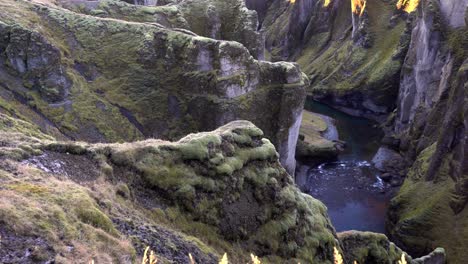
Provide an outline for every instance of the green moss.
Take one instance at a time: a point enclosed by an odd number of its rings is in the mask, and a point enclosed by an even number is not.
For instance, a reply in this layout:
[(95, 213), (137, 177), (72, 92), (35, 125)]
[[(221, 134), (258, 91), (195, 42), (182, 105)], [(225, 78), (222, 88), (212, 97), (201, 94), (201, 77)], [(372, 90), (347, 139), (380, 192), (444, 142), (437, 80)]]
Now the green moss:
[(188, 160), (204, 160), (209, 158), (209, 146), (213, 146), (213, 147), (221, 145), (221, 140), (218, 136), (212, 135), (207, 135), (199, 138), (195, 138), (189, 135), (179, 142), (188, 142), (187, 144), (183, 144), (177, 147), (181, 153), (183, 159)]
[(449, 31), (448, 36), (448, 45), (453, 55), (457, 61), (457, 64), (459, 64), (466, 58), (468, 54), (466, 48), (468, 45), (468, 30), (465, 28), (460, 28), (458, 29), (454, 29)]
[(101, 229), (115, 236), (118, 236), (118, 233), (109, 217), (107, 216), (98, 209), (93, 206), (90, 207), (89, 203), (84, 205), (82, 205), (76, 209), (76, 213), (78, 217), (81, 221), (85, 223)]
[[(220, 236), (216, 229), (212, 226), (200, 222), (194, 221), (187, 217), (185, 213), (181, 212), (177, 207), (171, 207), (164, 211), (167, 217), (174, 226), (176, 228), (185, 233), (191, 235), (187, 238), (193, 241), (202, 245), (202, 249), (207, 252), (214, 253), (213, 246), (219, 252), (232, 252), (232, 246)], [(200, 243), (199, 238), (202, 238), (205, 243)], [(210, 247), (206, 246), (210, 244)], [(237, 253), (232, 255), (237, 255)]]
[(27, 183), (19, 183), (17, 184), (6, 185), (8, 189), (11, 189), (17, 192), (28, 194), (29, 193), (31, 194), (42, 195), (40, 194), (45, 195), (49, 192), (49, 189), (45, 187), (40, 185), (36, 185)]
[[(345, 257), (347, 262), (356, 261), (359, 263), (371, 263), (371, 262), (392, 264), (398, 262), (404, 252), (393, 244), (389, 240), (385, 235), (370, 232), (348, 231), (337, 234), (341, 243)], [(407, 260), (410, 264), (411, 259), (405, 254)]]
[[(336, 17), (331, 16), (329, 31), (315, 32), (307, 37), (310, 45), (300, 45), (301, 52), (298, 56), (294, 56), (290, 58), (296, 60), (311, 79), (311, 84), (308, 91), (318, 97), (330, 96), (337, 99), (358, 94), (370, 99), (377, 105), (392, 108), (398, 91), (396, 82), (398, 78), (404, 56), (398, 55), (398, 50), (405, 50), (409, 43), (404, 36), (411, 34), (405, 31), (405, 22), (401, 19), (395, 19), (395, 26), (390, 26), (389, 22), (394, 13), (395, 8), (391, 3), (383, 1), (375, 1), (366, 5), (368, 23), (364, 29), (372, 38), (373, 42), (370, 48), (362, 48), (354, 44), (349, 31), (351, 12), (349, 6), (339, 6)], [(275, 39), (287, 33), (275, 27), (269, 28), (267, 23), (267, 30), (271, 35), (267, 35), (267, 43), (272, 40), (274, 45), (284, 48), (289, 48), (281, 41)], [(275, 23), (283, 23), (287, 25), (288, 21), (294, 21), (295, 17), (285, 17), (294, 13), (292, 8), (276, 19)], [(283, 29), (289, 31), (288, 26)], [(287, 34), (293, 35), (294, 31)], [(313, 17), (310, 21), (315, 21)]]
[[(393, 221), (390, 226), (390, 233), (392, 237), (399, 240), (405, 245), (411, 245), (413, 252), (426, 252), (427, 248), (431, 248), (442, 247), (447, 249), (448, 261), (456, 261), (464, 258), (456, 251), (467, 245), (468, 241), (465, 237), (466, 233), (452, 230), (455, 223), (463, 225), (468, 224), (464, 219), (467, 219), (464, 211), (454, 217), (450, 202), (453, 197), (453, 191), (455, 188), (455, 184), (451, 179), (448, 167), (453, 156), (447, 154), (443, 161), (442, 166), (436, 171), (436, 181), (427, 181), (426, 177), (436, 150), (436, 145), (435, 143), (422, 151), (409, 171), (408, 176), (396, 197), (392, 200), (390, 210)], [(421, 233), (421, 230), (426, 230)]]
[(116, 189), (116, 194), (117, 194), (122, 197), (126, 199), (130, 198), (131, 196), (131, 192), (127, 184), (123, 183), (121, 183), (117, 185)]

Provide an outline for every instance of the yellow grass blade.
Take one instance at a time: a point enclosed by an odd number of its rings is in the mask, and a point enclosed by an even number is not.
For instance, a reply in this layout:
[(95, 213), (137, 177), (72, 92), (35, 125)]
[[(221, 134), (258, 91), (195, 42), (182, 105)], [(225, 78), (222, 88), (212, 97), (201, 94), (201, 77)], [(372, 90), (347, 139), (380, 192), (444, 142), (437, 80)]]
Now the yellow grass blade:
[(344, 264), (343, 259), (340, 253), (336, 247), (334, 247), (334, 264)]
[(191, 254), (190, 252), (189, 255), (190, 264), (196, 264), (194, 259), (192, 255)]
[(228, 264), (228, 260), (227, 253), (225, 253), (222, 258), (220, 262), (218, 263), (221, 264)]
[(398, 264), (407, 264), (406, 257), (405, 259), (404, 253), (402, 253), (401, 260), (398, 261)]
[(252, 254), (251, 253), (251, 257), (253, 264), (261, 264), (261, 263), (258, 257)]

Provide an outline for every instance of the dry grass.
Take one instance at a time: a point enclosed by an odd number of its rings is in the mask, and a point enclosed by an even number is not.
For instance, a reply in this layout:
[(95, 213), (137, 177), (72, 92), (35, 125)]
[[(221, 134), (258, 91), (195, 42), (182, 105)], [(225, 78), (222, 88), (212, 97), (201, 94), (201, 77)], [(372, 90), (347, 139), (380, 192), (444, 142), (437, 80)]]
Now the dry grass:
[(225, 253), (219, 263), (220, 264), (228, 264), (228, 260), (227, 253)]
[(261, 263), (258, 257), (252, 254), (251, 253), (251, 257), (253, 264), (261, 264)]
[[(157, 264), (158, 260), (158, 259), (155, 253), (149, 248), (151, 247), (146, 247), (141, 264)], [(334, 246), (334, 264), (344, 264), (344, 261), (342, 256), (338, 249)], [(226, 252), (218, 263), (221, 264), (229, 264), (228, 256)], [(261, 264), (259, 257), (258, 257), (253, 254), (251, 254), (251, 256), (252, 264)], [(400, 260), (395, 264), (407, 264), (407, 262), (404, 253), (403, 253)], [(196, 264), (195, 260), (191, 254), (189, 254), (189, 256), (190, 264)], [(90, 260), (89, 264), (94, 264), (94, 260)], [(358, 264), (358, 262), (354, 260), (353, 264)]]
[(155, 251), (150, 250), (150, 247), (146, 247), (142, 261), (142, 264), (156, 264), (158, 262), (158, 258), (157, 258), (155, 253), (153, 252)]
[(342, 256), (336, 247), (334, 247), (334, 264), (342, 264), (344, 263), (343, 260)]
[(402, 254), (401, 259), (402, 260), (399, 260), (397, 264), (407, 264), (407, 262), (405, 258), (404, 254)]

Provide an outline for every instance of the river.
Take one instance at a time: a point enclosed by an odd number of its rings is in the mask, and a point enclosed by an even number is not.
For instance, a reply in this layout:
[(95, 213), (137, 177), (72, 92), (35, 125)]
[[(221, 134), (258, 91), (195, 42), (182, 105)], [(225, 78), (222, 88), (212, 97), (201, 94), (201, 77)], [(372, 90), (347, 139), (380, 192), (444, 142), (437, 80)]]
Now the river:
[(338, 158), (336, 162), (325, 163), (317, 166), (309, 166), (305, 164), (299, 164), (296, 174), (296, 181), (299, 187), (305, 192), (320, 200), (327, 206), (329, 215), (337, 231), (355, 230), (385, 233), (385, 214), (393, 192), (379, 177), (378, 171), (369, 163), (378, 150), (383, 133), (375, 122), (364, 118), (354, 117), (323, 104), (308, 99), (305, 106), (306, 110), (328, 116), (335, 119), (340, 139), (346, 141), (347, 145), (346, 149)]

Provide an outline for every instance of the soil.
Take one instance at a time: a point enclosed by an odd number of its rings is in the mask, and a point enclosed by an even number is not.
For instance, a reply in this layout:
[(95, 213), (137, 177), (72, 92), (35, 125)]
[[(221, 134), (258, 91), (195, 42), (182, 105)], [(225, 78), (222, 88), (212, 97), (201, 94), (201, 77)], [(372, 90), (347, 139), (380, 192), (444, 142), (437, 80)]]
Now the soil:
[(213, 264), (218, 263), (216, 255), (203, 253), (199, 248), (176, 233), (159, 226), (153, 225), (141, 224), (131, 221), (127, 221), (119, 219), (113, 219), (114, 224), (119, 231), (131, 238), (138, 255), (142, 256), (146, 247), (149, 246), (154, 251), (157, 256), (170, 260), (174, 263), (186, 264), (190, 264), (189, 255), (190, 253), (197, 263)]
[(54, 263), (55, 254), (53, 248), (42, 238), (34, 236), (25, 236), (16, 234), (3, 227), (3, 223), (0, 223), (0, 263), (5, 264), (22, 263), (20, 264), (41, 263)]

